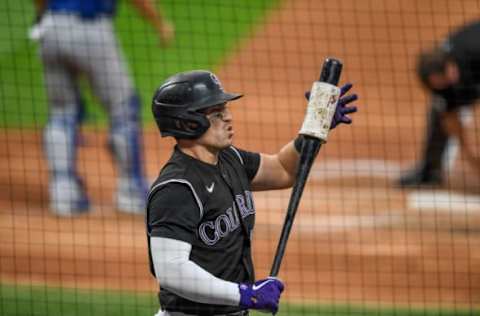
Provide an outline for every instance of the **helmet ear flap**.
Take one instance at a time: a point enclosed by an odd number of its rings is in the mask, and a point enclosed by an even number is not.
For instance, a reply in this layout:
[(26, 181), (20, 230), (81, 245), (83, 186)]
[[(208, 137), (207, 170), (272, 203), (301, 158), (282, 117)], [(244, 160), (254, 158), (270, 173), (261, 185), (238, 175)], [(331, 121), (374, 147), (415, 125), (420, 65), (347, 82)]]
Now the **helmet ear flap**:
[(203, 133), (207, 131), (210, 126), (209, 120), (202, 114), (197, 112), (193, 113), (190, 112), (188, 116), (189, 117), (175, 118), (175, 126), (178, 130), (183, 132), (184, 134), (183, 138), (188, 138), (192, 139), (200, 137)]
[(185, 111), (187, 112), (177, 115), (162, 115), (156, 118), (157, 125), (159, 128), (162, 137), (171, 136), (176, 138), (187, 139), (194, 139), (198, 138), (207, 131), (210, 126), (210, 122), (205, 115), (194, 111)]

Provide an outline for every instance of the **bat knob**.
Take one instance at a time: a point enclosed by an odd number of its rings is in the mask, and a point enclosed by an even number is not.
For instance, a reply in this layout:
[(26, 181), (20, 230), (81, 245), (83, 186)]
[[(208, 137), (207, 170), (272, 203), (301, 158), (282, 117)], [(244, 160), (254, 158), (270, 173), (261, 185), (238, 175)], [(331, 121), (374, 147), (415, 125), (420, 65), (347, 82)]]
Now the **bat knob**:
[(339, 81), (342, 68), (343, 65), (340, 60), (333, 58), (326, 58), (322, 67), (322, 68), (319, 81), (329, 83), (333, 85), (337, 85)]

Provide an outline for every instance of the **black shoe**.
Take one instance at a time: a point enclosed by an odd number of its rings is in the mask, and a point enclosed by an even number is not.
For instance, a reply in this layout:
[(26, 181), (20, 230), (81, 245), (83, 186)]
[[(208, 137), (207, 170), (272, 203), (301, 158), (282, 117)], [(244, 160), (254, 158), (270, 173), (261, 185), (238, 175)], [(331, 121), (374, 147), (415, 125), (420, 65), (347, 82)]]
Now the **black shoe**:
[(400, 177), (397, 183), (400, 187), (418, 187), (427, 186), (429, 187), (434, 186), (438, 186), (442, 184), (442, 178), (440, 172), (430, 172), (420, 171), (415, 169)]

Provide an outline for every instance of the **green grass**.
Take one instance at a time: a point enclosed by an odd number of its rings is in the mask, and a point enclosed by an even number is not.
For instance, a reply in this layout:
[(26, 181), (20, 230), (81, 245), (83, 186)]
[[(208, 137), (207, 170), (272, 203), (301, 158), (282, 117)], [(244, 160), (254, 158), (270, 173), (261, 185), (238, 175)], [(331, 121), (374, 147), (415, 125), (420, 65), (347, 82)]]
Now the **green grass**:
[(88, 315), (92, 316), (101, 315), (107, 316), (136, 315), (153, 315), (158, 308), (158, 304), (154, 294), (136, 293), (129, 293), (117, 291), (83, 290), (76, 289), (54, 288), (35, 286), (30, 287), (24, 286), (0, 285), (0, 315), (7, 316), (48, 316)]
[[(0, 284), (0, 315), (7, 316), (58, 316), (76, 315), (103, 316), (128, 316), (152, 315), (159, 309), (155, 293), (132, 293), (121, 291), (67, 289), (36, 286), (14, 285)], [(368, 306), (346, 305), (303, 305), (282, 303), (278, 316), (413, 316), (470, 316), (479, 315), (480, 310), (452, 309), (444, 309), (440, 310), (430, 309), (384, 308)], [(267, 315), (254, 312), (253, 316)]]
[[(474, 316), (478, 315), (479, 310), (455, 309), (429, 309), (411, 308), (377, 307), (367, 305), (363, 306), (357, 305), (302, 305), (286, 304), (281, 306), (281, 311), (276, 315), (285, 316), (289, 315), (294, 316)], [(260, 316), (261, 314), (255, 315)]]
[[(126, 1), (120, 1), (116, 21), (116, 29), (137, 88), (142, 98), (143, 116), (147, 121), (151, 120), (149, 105), (154, 90), (169, 74), (190, 69), (215, 69), (260, 25), (267, 13), (278, 5), (281, 0), (237, 0), (233, 1), (217, 0), (169, 0), (160, 2), (164, 13), (176, 26), (176, 39), (169, 48), (160, 48), (156, 35), (151, 27), (140, 17), (135, 9)], [(33, 19), (33, 0), (1, 0), (0, 5), (0, 127), (42, 127), (47, 117), (47, 107), (42, 75), (42, 66), (38, 57), (37, 44), (28, 40), (27, 33)], [(88, 105), (89, 123), (105, 122), (105, 117), (88, 90), (84, 88)]]

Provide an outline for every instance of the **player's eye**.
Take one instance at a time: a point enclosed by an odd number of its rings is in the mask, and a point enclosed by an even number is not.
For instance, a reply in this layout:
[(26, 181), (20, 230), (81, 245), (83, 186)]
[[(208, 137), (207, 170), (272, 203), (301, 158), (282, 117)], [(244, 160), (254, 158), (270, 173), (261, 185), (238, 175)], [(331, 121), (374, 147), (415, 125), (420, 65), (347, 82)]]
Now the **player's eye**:
[(212, 119), (223, 119), (225, 115), (225, 112), (223, 111), (215, 111), (207, 115), (207, 118)]
[(226, 103), (221, 105), (210, 108), (203, 112), (209, 120), (213, 120), (218, 119), (223, 120), (228, 112), (228, 108), (226, 107)]

